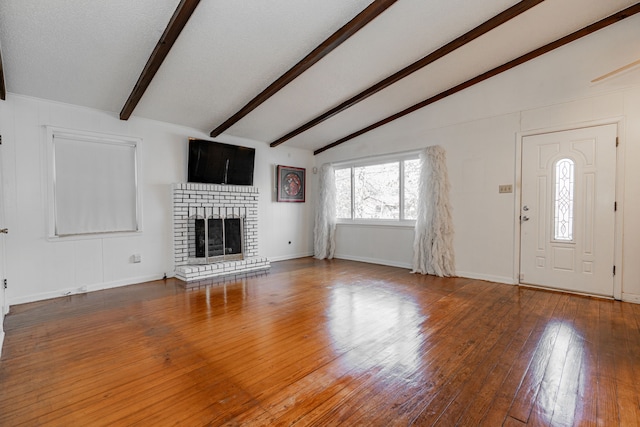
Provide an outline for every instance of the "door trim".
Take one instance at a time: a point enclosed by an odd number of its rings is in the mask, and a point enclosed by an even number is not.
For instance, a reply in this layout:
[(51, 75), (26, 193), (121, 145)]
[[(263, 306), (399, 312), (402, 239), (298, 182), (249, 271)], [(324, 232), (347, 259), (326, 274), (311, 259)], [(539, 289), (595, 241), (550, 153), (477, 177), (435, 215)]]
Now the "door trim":
[(614, 263), (616, 270), (613, 292), (614, 299), (622, 300), (622, 279), (624, 268), (622, 264), (623, 231), (624, 187), (624, 172), (625, 168), (624, 157), (626, 139), (624, 117), (615, 117), (607, 119), (588, 121), (572, 124), (538, 129), (516, 133), (515, 142), (516, 146), (514, 200), (514, 263), (513, 268), (514, 274), (513, 283), (518, 285), (531, 286), (520, 283), (521, 228), (520, 217), (522, 174), (522, 145), (525, 137), (543, 134), (587, 128), (613, 124), (617, 127), (618, 144), (616, 155), (616, 193), (617, 209), (615, 213), (614, 252)]

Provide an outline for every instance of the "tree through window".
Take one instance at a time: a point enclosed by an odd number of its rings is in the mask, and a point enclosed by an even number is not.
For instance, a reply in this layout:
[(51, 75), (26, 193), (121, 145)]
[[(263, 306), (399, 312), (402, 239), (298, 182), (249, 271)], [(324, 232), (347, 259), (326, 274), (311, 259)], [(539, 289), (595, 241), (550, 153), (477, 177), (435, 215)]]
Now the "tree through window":
[(417, 215), (418, 186), (420, 170), (419, 161), (415, 156), (405, 156), (403, 158), (389, 159), (372, 164), (371, 162), (361, 165), (356, 164), (348, 167), (336, 168), (335, 172), (337, 196), (337, 217), (342, 219), (383, 220), (391, 221), (408, 220), (415, 220)]

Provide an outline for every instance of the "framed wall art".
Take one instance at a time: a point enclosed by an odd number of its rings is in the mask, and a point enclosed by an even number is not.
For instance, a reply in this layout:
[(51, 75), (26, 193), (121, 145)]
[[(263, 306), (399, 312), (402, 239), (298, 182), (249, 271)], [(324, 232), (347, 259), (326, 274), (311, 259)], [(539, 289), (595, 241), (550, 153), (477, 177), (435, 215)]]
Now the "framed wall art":
[(301, 168), (279, 165), (277, 167), (277, 202), (305, 202), (305, 169)]

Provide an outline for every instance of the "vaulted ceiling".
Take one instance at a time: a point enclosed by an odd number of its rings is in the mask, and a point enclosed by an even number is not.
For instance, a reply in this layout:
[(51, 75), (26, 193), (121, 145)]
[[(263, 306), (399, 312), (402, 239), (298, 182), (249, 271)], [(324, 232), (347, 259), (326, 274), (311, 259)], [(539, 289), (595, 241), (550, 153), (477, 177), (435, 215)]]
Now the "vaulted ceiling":
[[(210, 132), (249, 138), (274, 145), (282, 143), (316, 151), (367, 128), (427, 100), (435, 101), (455, 90), (463, 90), (481, 76), (488, 78), (500, 71), (503, 65), (547, 45), (571, 34), (587, 36), (591, 24), (614, 25), (621, 19), (635, 20), (640, 27), (640, 4), (626, 0), (485, 0), (481, 1), (459, 0), (254, 0), (248, 1), (194, 0), (3, 0), (0, 4), (0, 48), (5, 85), (7, 92), (89, 107), (121, 114), (142, 74), (156, 58), (157, 73), (148, 74), (138, 102), (129, 107), (132, 115), (188, 126)], [(638, 39), (628, 41), (638, 52)], [(295, 79), (278, 80), (288, 72)], [(602, 65), (608, 72), (616, 63)], [(277, 88), (269, 98), (269, 88)]]

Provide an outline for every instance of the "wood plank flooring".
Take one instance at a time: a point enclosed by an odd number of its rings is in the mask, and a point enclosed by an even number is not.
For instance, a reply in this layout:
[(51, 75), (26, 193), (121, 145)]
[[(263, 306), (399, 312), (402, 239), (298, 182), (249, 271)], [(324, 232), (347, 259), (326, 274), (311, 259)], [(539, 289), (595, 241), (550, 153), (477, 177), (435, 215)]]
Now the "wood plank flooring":
[(469, 426), (479, 425), (640, 426), (640, 306), (631, 304), (466, 279), (413, 275), (403, 269), (340, 260), (322, 261), (305, 258), (275, 263), (269, 273), (185, 291), (177, 281), (166, 280), (17, 306), (5, 319), (6, 339), (0, 366), (0, 426), (37, 425), (72, 426), (256, 425)]

